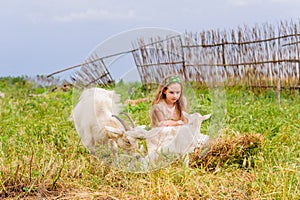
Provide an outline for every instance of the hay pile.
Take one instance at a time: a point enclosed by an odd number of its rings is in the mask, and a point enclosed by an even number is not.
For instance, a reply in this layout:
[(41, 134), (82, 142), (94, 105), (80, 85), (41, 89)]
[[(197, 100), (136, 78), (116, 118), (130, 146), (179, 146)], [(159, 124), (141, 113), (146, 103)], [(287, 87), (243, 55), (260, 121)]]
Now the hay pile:
[(232, 137), (227, 136), (227, 137), (223, 136), (210, 142), (204, 146), (195, 149), (195, 150), (190, 156), (190, 167), (199, 167), (204, 168), (208, 170), (214, 170), (219, 167), (226, 165), (237, 165), (240, 167), (253, 167), (254, 163), (252, 157), (257, 151), (261, 146), (263, 142), (263, 136), (259, 134), (250, 134), (246, 135), (240, 135)]

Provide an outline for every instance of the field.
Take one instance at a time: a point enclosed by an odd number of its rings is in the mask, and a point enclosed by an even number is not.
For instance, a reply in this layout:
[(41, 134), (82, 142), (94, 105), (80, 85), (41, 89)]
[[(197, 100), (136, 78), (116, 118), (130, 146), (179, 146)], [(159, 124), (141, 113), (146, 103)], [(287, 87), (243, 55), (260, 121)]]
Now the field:
[[(211, 170), (201, 166), (185, 167), (177, 163), (173, 163), (166, 167), (145, 173), (135, 173), (118, 170), (90, 155), (81, 144), (70, 117), (71, 111), (76, 100), (74, 90), (63, 91), (58, 89), (53, 92), (48, 88), (40, 87), (21, 78), (0, 78), (0, 91), (6, 95), (0, 101), (0, 199), (7, 199), (300, 199), (300, 169), (300, 97), (298, 91), (282, 91), (280, 106), (277, 100), (276, 93), (272, 90), (250, 90), (242, 87), (236, 88), (210, 88), (187, 89), (186, 93), (190, 98), (190, 111), (196, 111), (203, 114), (214, 113), (210, 120), (203, 122), (201, 132), (216, 137), (228, 137), (233, 138), (243, 135), (261, 134), (264, 139), (263, 143), (248, 154), (245, 160), (248, 164), (238, 162), (232, 157), (227, 161)], [(136, 106), (126, 106), (126, 110), (134, 119), (136, 124), (142, 124), (149, 125), (148, 113), (150, 102), (139, 102)], [(151, 93), (136, 85), (130, 86), (133, 92), (128, 94), (128, 85), (121, 83), (115, 89), (123, 94), (121, 100), (151, 97)]]

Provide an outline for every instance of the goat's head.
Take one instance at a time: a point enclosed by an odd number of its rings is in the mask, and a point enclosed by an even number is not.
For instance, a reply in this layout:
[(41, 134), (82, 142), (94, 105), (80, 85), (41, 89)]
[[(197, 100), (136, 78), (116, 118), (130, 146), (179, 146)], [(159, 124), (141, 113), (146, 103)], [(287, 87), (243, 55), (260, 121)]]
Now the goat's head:
[(187, 114), (183, 115), (187, 118), (189, 124), (193, 126), (197, 126), (201, 127), (202, 121), (209, 119), (211, 116), (211, 114), (203, 115), (202, 117), (202, 115), (198, 113), (195, 113), (191, 114)]
[(109, 139), (111, 139), (115, 141), (119, 147), (127, 151), (133, 151), (137, 148), (138, 144), (138, 140), (125, 134), (125, 131), (120, 129), (109, 126), (105, 126), (104, 128)]

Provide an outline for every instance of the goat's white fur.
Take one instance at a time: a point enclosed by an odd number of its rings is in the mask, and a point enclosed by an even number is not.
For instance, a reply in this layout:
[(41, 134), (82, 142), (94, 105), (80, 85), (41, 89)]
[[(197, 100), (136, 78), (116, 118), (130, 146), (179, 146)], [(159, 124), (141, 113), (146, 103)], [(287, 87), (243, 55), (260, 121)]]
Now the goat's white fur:
[[(142, 158), (141, 156), (140, 162), (143, 163), (143, 168), (147, 169), (149, 165), (154, 165), (160, 154), (171, 154), (175, 155), (179, 157), (183, 155), (185, 159), (184, 163), (188, 166), (188, 155), (186, 154), (193, 152), (194, 148), (205, 143), (209, 137), (205, 135), (199, 133), (202, 121), (210, 118), (211, 114), (205, 115), (203, 116), (198, 113), (194, 113), (190, 115), (184, 112), (184, 116), (188, 119), (188, 125), (179, 126), (175, 127), (160, 127), (154, 128), (148, 131), (141, 126), (125, 132), (115, 128), (110, 127), (106, 127), (109, 131), (120, 134), (124, 132), (128, 136), (132, 138), (142, 138), (146, 140), (147, 150), (147, 154)], [(142, 148), (138, 151), (146, 153)], [(179, 134), (178, 129), (181, 129)]]
[[(114, 153), (118, 150), (118, 146), (128, 151), (128, 149), (135, 150), (138, 148), (137, 139), (142, 138), (146, 140), (147, 147), (148, 151), (145, 157), (142, 161), (147, 169), (148, 163), (154, 161), (158, 156), (157, 152), (166, 153), (171, 153), (179, 155), (184, 155), (191, 152), (197, 146), (200, 141), (201, 134), (199, 133), (202, 121), (208, 119), (211, 115), (207, 115), (201, 116), (200, 114), (196, 113), (190, 115), (186, 113), (183, 114), (188, 120), (189, 125), (186, 125), (181, 127), (162, 127), (154, 128), (149, 131), (145, 130), (145, 126), (138, 126), (128, 131), (126, 131), (120, 121), (111, 115), (118, 115), (120, 107), (118, 103), (120, 97), (112, 91), (99, 88), (92, 88), (84, 91), (81, 95), (78, 103), (73, 110), (72, 115), (77, 133), (81, 139), (82, 144), (93, 153), (95, 150), (95, 145), (98, 141), (101, 144), (110, 144)], [(186, 129), (187, 131), (181, 131), (181, 134), (176, 134), (176, 128), (178, 131), (178, 128)], [(190, 134), (186, 134), (192, 126), (194, 133)]]
[[(112, 91), (107, 90), (100, 88), (91, 88), (83, 91), (76, 106), (74, 108), (72, 112), (72, 116), (76, 130), (80, 138), (83, 145), (93, 153), (95, 151), (95, 147), (96, 143), (105, 144), (109, 142), (109, 141), (113, 143), (112, 147), (116, 147), (118, 145), (124, 148), (131, 148), (131, 143), (135, 140), (131, 140), (123, 134), (124, 128), (120, 121), (111, 115), (117, 115), (121, 106), (118, 104), (119, 96)], [(120, 130), (119, 132), (111, 131), (106, 127), (112, 127)]]

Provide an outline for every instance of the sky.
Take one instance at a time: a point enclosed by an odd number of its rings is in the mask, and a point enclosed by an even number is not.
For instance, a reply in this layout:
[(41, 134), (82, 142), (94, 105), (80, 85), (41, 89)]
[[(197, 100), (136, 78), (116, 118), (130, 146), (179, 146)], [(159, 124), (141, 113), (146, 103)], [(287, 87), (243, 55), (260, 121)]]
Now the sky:
[[(0, 76), (24, 76), (47, 75), (59, 70), (82, 63), (91, 53), (100, 48), (102, 55), (121, 51), (126, 49), (135, 36), (147, 36), (142, 30), (146, 29), (159, 34), (159, 30), (182, 33), (187, 32), (199, 32), (212, 29), (234, 29), (240, 26), (252, 26), (266, 23), (275, 24), (283, 20), (299, 20), (300, 0), (184, 0), (178, 1), (168, 0), (62, 0), (0, 0)], [(111, 63), (109, 67), (114, 71), (113, 78), (117, 79), (125, 73), (123, 66), (127, 65), (126, 71), (134, 67), (134, 63), (127, 63), (123, 57)], [(109, 44), (109, 41), (116, 37), (126, 40), (126, 44), (118, 43)], [(130, 38), (122, 37), (125, 33), (132, 32)], [(104, 51), (108, 47), (111, 51)]]

